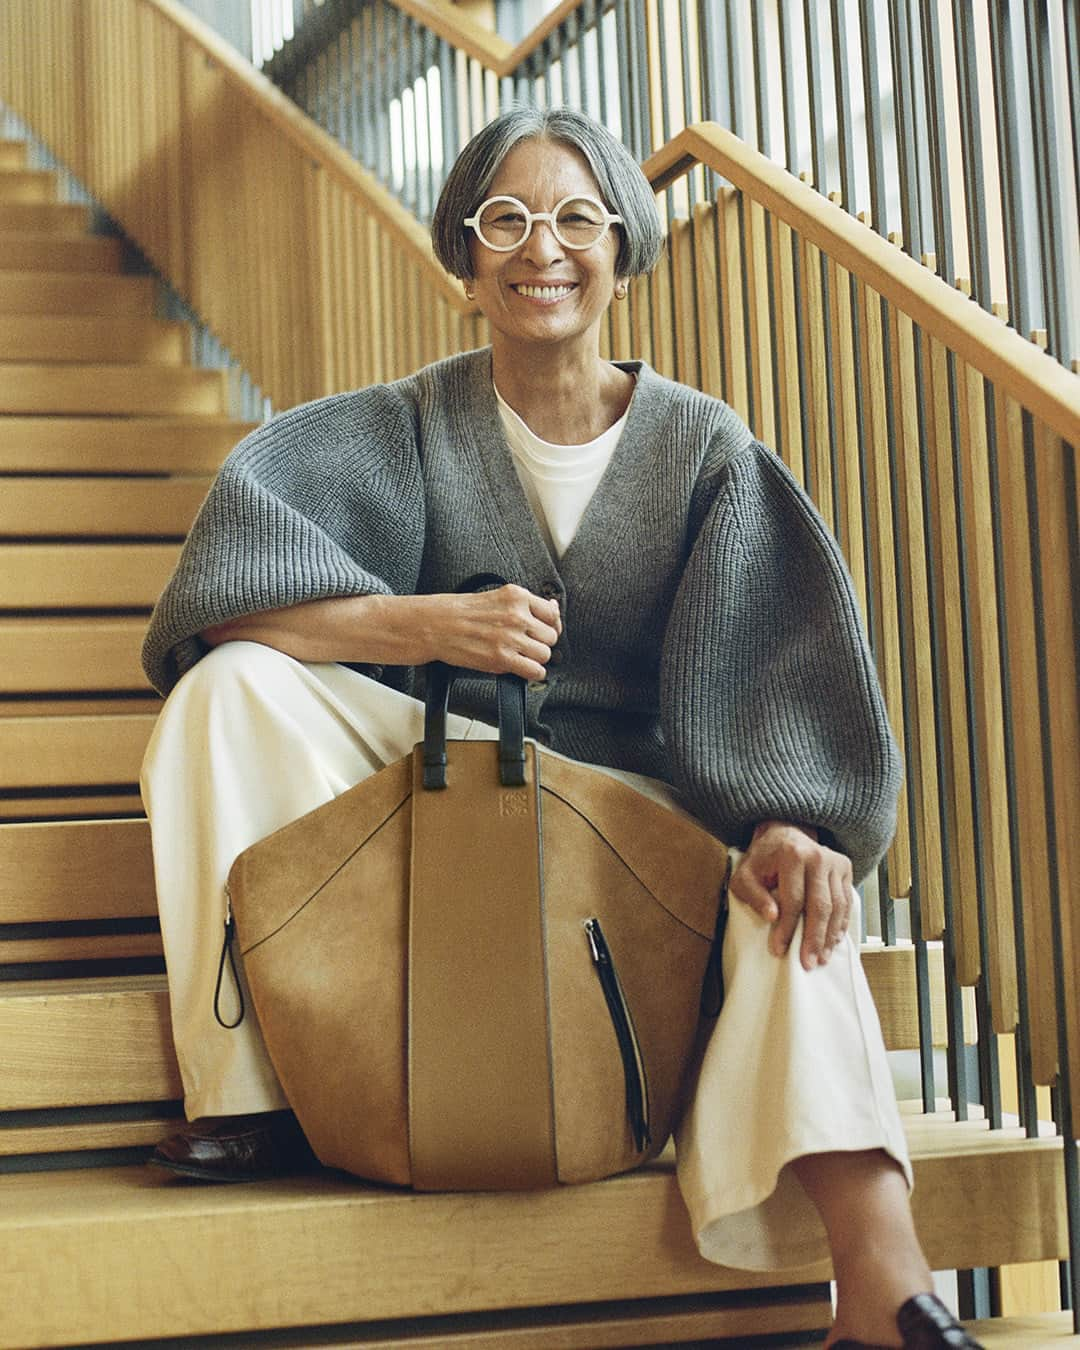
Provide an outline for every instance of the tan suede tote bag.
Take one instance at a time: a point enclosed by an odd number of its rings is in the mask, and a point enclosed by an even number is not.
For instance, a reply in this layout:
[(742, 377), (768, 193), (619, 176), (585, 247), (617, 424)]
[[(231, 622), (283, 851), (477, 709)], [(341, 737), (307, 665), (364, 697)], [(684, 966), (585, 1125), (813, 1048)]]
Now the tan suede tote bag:
[(425, 741), (409, 755), (243, 852), (231, 870), (228, 886), (247, 979), (268, 1050), (290, 1103), (320, 1161), (364, 1178), (429, 1190), (520, 1189), (589, 1181), (633, 1168), (661, 1151), (672, 1132), (692, 1074), (704, 997), (716, 1013), (714, 943), (728, 866), (727, 849), (701, 827), (600, 771), (556, 757), (524, 738), (524, 684), (513, 677), (500, 678), (500, 741), (445, 743), (448, 668), (430, 667)]

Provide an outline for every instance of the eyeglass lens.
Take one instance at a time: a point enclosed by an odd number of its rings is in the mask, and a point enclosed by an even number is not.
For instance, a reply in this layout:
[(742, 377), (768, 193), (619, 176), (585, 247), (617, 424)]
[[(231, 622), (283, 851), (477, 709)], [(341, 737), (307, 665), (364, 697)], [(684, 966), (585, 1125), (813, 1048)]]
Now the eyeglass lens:
[[(555, 235), (565, 244), (571, 247), (586, 247), (598, 241), (607, 229), (605, 214), (598, 204), (586, 198), (569, 200), (561, 203), (553, 221)], [(508, 248), (520, 243), (528, 233), (529, 217), (524, 207), (506, 200), (491, 202), (481, 211), (478, 221), (478, 232), (483, 240), (498, 248)]]

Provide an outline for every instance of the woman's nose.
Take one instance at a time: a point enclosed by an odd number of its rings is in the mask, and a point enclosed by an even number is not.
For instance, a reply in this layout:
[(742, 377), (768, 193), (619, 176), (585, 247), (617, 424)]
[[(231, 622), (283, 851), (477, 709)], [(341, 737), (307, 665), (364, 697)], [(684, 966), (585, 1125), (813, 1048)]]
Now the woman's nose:
[(563, 256), (563, 249), (552, 228), (549, 221), (534, 221), (529, 237), (522, 246), (522, 256), (541, 266), (547, 265)]

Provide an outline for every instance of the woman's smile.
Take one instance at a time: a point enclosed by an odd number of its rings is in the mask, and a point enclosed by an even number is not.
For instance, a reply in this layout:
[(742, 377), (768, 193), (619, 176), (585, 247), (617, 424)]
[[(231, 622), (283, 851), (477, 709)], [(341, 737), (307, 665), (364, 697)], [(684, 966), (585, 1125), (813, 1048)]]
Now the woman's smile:
[(563, 300), (577, 288), (577, 283), (569, 282), (535, 282), (531, 283), (511, 283), (509, 288), (518, 295), (531, 301), (549, 304)]

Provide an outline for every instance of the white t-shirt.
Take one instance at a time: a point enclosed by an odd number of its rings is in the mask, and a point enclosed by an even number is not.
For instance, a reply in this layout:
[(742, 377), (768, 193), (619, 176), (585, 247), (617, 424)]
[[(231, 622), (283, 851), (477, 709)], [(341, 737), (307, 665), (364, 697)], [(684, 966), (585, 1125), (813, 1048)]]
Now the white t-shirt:
[(625, 426), (629, 409), (610, 427), (593, 440), (583, 445), (562, 445), (550, 443), (538, 437), (502, 397), (496, 387), (495, 392), (500, 415), (515, 465), (531, 507), (549, 546), (557, 558), (561, 558), (574, 537), (585, 510), (604, 472)]

